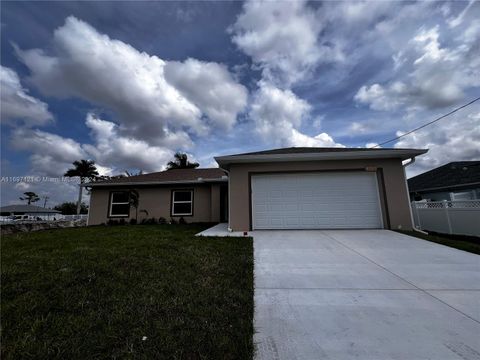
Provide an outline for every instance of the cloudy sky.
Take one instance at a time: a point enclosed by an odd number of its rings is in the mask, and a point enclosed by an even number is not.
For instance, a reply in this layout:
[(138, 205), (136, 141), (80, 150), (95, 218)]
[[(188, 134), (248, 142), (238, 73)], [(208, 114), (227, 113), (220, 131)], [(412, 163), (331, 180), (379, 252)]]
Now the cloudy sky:
[[(45, 181), (61, 176), (75, 159), (94, 159), (103, 174), (118, 174), (126, 170), (161, 171), (176, 151), (186, 152), (204, 167), (215, 166), (213, 156), (279, 147), (300, 146), (332, 146), (365, 147), (390, 139), (480, 96), (480, 2), (288, 2), (66, 2), (3, 2), (1, 16), (1, 136), (2, 204), (15, 203), (23, 191), (30, 190), (50, 197), (50, 205), (66, 200), (75, 200), (76, 184)], [(451, 161), (480, 159), (480, 106), (479, 102), (454, 115), (387, 146), (429, 148), (430, 152), (409, 169), (410, 176)], [(8, 177), (33, 176), (35, 180), (22, 182)]]

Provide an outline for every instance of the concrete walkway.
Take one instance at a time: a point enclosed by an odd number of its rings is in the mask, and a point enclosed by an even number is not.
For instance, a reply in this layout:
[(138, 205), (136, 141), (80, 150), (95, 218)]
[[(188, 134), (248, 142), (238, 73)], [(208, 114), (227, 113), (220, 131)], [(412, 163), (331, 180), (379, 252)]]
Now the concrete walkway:
[(229, 231), (228, 228), (228, 223), (220, 223), (199, 233), (195, 235), (198, 236), (219, 237), (242, 237), (247, 236), (242, 232), (237, 232)]
[(480, 256), (457, 250), (386, 230), (334, 230), (330, 231), (253, 231), (255, 262), (255, 341), (257, 345), (257, 359), (409, 359), (480, 359)]

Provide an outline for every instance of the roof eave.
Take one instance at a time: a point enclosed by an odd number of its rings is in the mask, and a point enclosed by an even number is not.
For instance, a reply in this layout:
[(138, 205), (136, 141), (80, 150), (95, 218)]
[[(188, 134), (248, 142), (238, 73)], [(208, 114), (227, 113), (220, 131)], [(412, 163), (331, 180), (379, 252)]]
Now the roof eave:
[(360, 152), (356, 151), (340, 152), (310, 153), (281, 154), (247, 155), (232, 155), (215, 157), (215, 159), (221, 168), (228, 168), (232, 164), (251, 163), (274, 162), (303, 161), (311, 161), (320, 160), (324, 161), (345, 160), (375, 159), (396, 158), (404, 160), (418, 156), (426, 153), (429, 149), (412, 149), (400, 150), (392, 149), (394, 150), (374, 151), (364, 151)]

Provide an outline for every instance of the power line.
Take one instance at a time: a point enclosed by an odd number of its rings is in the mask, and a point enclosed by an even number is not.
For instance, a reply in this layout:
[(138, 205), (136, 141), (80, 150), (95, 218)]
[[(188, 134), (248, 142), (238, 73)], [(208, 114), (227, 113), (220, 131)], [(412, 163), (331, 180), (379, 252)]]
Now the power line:
[(407, 132), (401, 135), (371, 147), (372, 149), (383, 145), (399, 139), (414, 132), (419, 130), (440, 120), (464, 108), (474, 103), (479, 100), (480, 100), (480, 96), (468, 103), (461, 106), (453, 110), (452, 111), (437, 118), (414, 129)]

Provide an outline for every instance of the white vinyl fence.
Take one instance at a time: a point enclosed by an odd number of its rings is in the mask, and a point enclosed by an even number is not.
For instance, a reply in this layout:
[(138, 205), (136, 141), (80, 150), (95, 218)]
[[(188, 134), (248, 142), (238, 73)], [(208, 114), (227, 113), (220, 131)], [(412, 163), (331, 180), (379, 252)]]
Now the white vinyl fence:
[(462, 201), (415, 202), (412, 202), (412, 209), (415, 226), (420, 229), (433, 231), (441, 233), (452, 234), (480, 236), (480, 200), (464, 200)]

